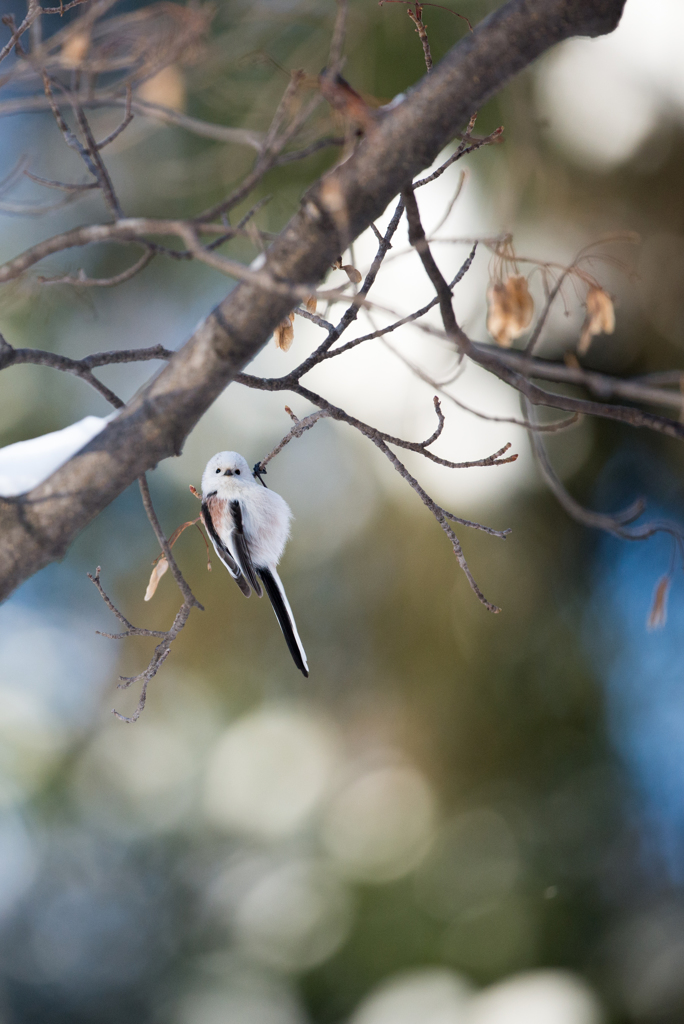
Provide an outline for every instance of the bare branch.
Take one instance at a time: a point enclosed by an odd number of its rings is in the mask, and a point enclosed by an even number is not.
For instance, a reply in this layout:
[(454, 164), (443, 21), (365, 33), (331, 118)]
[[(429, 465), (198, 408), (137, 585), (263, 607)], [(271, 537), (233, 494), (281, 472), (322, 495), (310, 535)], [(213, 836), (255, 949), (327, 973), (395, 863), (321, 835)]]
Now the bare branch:
[[(552, 433), (563, 431), (577, 423), (580, 417), (578, 412), (562, 420), (546, 424), (535, 424), (527, 419), (523, 420), (515, 417), (498, 416), (490, 413), (485, 413), (470, 406), (446, 390), (444, 385), (439, 383), (390, 344), (387, 340), (383, 339), (384, 344), (392, 354), (411, 370), (413, 374), (437, 391), (460, 409), (477, 418), (490, 422), (505, 423), (522, 427), (539, 432)], [(466, 366), (465, 362), (461, 360), (459, 367)]]
[(13, 21), (11, 24), (12, 31), (10, 39), (0, 50), (0, 61), (4, 60), (16, 45), (21, 37), (34, 23), (40, 16), (42, 12), (40, 5), (37, 0), (29, 0), (28, 9), (26, 16), (18, 28), (13, 28)]
[(470, 120), (461, 142), (454, 153), (438, 168), (429, 175), (413, 184), (413, 189), (425, 186), (438, 178), (456, 161), (482, 147), (499, 141), (504, 129), (500, 126), (487, 136), (479, 139), (471, 139), (478, 113), (474, 113)]
[[(101, 567), (97, 566), (94, 577), (88, 572), (88, 576), (96, 586), (106, 604), (124, 626), (127, 633), (117, 635), (116, 638), (135, 634), (136, 629), (114, 605), (104, 591), (101, 584), (100, 579)], [(116, 637), (111, 634), (102, 634), (114, 639)], [(161, 634), (155, 634), (147, 633), (144, 635), (163, 635)]]
[(403, 213), (403, 204), (400, 200), (389, 223), (384, 236), (380, 240), (379, 246), (372, 264), (356, 297), (356, 301), (349, 306), (337, 326), (329, 330), (328, 336), (307, 359), (302, 362), (291, 374), (292, 378), (298, 379), (315, 366), (358, 315), (359, 301), (366, 297), (375, 281), (383, 261), (391, 246), (391, 240), (397, 229)]
[[(254, 469), (255, 476), (260, 476), (266, 472), (265, 467), (292, 439), (301, 437), (303, 433), (312, 428), (320, 419), (332, 415), (327, 409), (319, 409), (318, 411), (300, 420), (296, 420), (295, 424), (288, 433), (268, 455), (257, 463)], [(286, 406), (286, 411), (296, 419), (290, 410)]]
[(290, 163), (304, 159), (320, 151), (325, 148), (344, 145), (344, 138), (337, 136), (328, 136), (315, 141), (299, 150), (284, 153), (278, 157), (274, 164), (274, 167), (280, 167)]
[(30, 349), (15, 349), (3, 339), (4, 344), (0, 350), (0, 371), (12, 365), (19, 365), (29, 363), (36, 365), (48, 366), (77, 376), (84, 380), (93, 387), (115, 408), (122, 408), (124, 404), (115, 393), (95, 377), (91, 371), (91, 367), (83, 361), (74, 360), (56, 353)]
[(297, 135), (322, 98), (317, 94), (307, 103), (303, 103), (286, 130), (277, 135), (284, 117), (284, 112), (300, 82), (298, 78), (293, 77), (274, 117), (271, 127), (261, 147), (253, 170), (233, 192), (224, 200), (201, 213), (194, 220), (199, 223), (210, 220), (231, 210), (249, 194), (268, 171), (275, 166), (280, 155), (291, 140)]
[[(433, 514), (442, 528), (449, 538), (458, 562), (467, 579), (470, 586), (477, 597), (487, 610), (495, 614), (499, 612), (500, 608), (488, 601), (484, 596), (474, 578), (467, 563), (459, 541), (448, 522), (448, 518), (465, 523), (478, 529), (486, 529), (478, 524), (468, 523), (451, 516), (435, 503), (380, 437), (367, 435), (380, 450), (384, 453), (396, 470), (416, 493)], [(499, 535), (504, 537), (508, 531), (504, 531)]]
[(46, 187), (60, 190), (68, 192), (81, 192), (96, 189), (98, 186), (97, 182), (77, 183), (66, 183), (41, 177), (27, 170), (23, 170), (24, 175), (33, 181)]
[(129, 125), (133, 119), (132, 104), (132, 89), (130, 83), (126, 84), (126, 105), (124, 117), (118, 126), (108, 135), (96, 145), (96, 149), (100, 151), (116, 139), (125, 129)]
[[(220, 142), (247, 146), (260, 152), (263, 144), (263, 134), (246, 129), (230, 127), (211, 123), (187, 115), (175, 110), (134, 97), (130, 104), (131, 112), (135, 115), (153, 119), (182, 128), (198, 136)], [(50, 108), (46, 96), (37, 96), (13, 98), (0, 103), (0, 117), (24, 113), (40, 112)], [(128, 103), (127, 99), (103, 89), (85, 97), (79, 97), (80, 104), (85, 109), (126, 108)], [(69, 100), (55, 98), (54, 102), (59, 108), (70, 106)], [(290, 155), (288, 154), (281, 158), (286, 163)], [(331, 140), (328, 144), (336, 144)]]
[(314, 313), (312, 313), (302, 307), (295, 307), (294, 313), (314, 323), (318, 326), (328, 331), (335, 331), (335, 326), (328, 321)]
[(152, 360), (156, 359), (163, 360), (170, 360), (174, 354), (173, 350), (166, 349), (161, 345), (157, 345), (150, 348), (144, 349), (118, 350), (93, 354), (84, 358), (81, 362), (87, 369), (105, 365)]
[(175, 580), (187, 604), (194, 607), (204, 610), (202, 605), (196, 600), (189, 586), (183, 577), (172, 553), (171, 547), (160, 525), (152, 503), (149, 488), (145, 474), (141, 474), (138, 481), (144, 508), (162, 550), (171, 570)]
[[(681, 392), (651, 385), (674, 383), (679, 387), (682, 376), (681, 371), (672, 371), (663, 378), (662, 374), (641, 378), (622, 379), (582, 368), (530, 357), (521, 352), (497, 350), (499, 361), (525, 377), (574, 384), (586, 388), (591, 394), (606, 401), (617, 397), (645, 404), (669, 406), (680, 412), (684, 409), (684, 399)], [(493, 346), (482, 346), (476, 343), (473, 347), (477, 350), (486, 349), (491, 350)]]
[[(299, 211), (268, 251), (263, 272), (241, 272), (241, 281), (198, 328), (191, 339), (95, 439), (40, 486), (17, 499), (0, 499), (0, 595), (4, 596), (39, 567), (62, 555), (77, 532), (142, 472), (180, 449), (185, 437), (209, 405), (264, 344), (275, 327), (294, 306), (300, 289), (308, 294), (339, 255), (436, 156), (482, 104), (513, 75), (555, 43), (574, 34), (599, 35), (614, 28), (622, 10), (623, 0), (549, 0), (534, 11), (534, 31), (527, 0), (508, 0), (456, 46), (403, 101), (375, 117), (373, 129), (351, 156), (306, 193)], [(523, 379), (504, 364), (473, 349), (472, 357), (511, 383)], [(572, 400), (549, 394), (526, 381), (532, 400), (558, 407)], [(647, 417), (638, 423), (684, 436), (683, 426)], [(447, 334), (467, 351), (471, 344), (460, 336), (456, 324), (446, 323)], [(439, 305), (450, 303), (450, 293), (445, 282)], [(194, 238), (186, 241), (187, 225), (179, 234), (189, 249), (196, 245)], [(605, 408), (599, 403), (583, 403), (582, 412)], [(205, 261), (214, 256), (197, 244)], [(228, 273), (228, 263), (216, 264)]]
[(100, 185), (97, 166), (92, 160), (90, 152), (81, 143), (68, 126), (54, 98), (51, 79), (44, 69), (42, 75), (45, 93), (55, 120), (67, 145), (81, 156), (89, 171)]
[(185, 601), (175, 618), (171, 628), (167, 632), (142, 629), (132, 625), (114, 605), (102, 587), (100, 580), (101, 567), (97, 566), (95, 577), (88, 572), (88, 576), (96, 586), (102, 598), (108, 607), (126, 627), (125, 633), (111, 634), (98, 631), (99, 634), (111, 639), (123, 639), (132, 636), (150, 636), (162, 639), (156, 647), (148, 667), (141, 673), (133, 677), (120, 677), (119, 688), (126, 689), (132, 684), (142, 680), (141, 692), (137, 707), (131, 717), (127, 717), (112, 708), (112, 713), (121, 720), (129, 724), (137, 721), (145, 707), (148, 685), (157, 673), (170, 653), (171, 645), (186, 623), (192, 607), (190, 601)]
[(331, 73), (334, 74), (340, 71), (342, 66), (342, 59), (345, 35), (348, 6), (348, 0), (336, 0), (337, 4), (337, 13), (330, 48), (328, 60), (328, 68)]
[(82, 268), (77, 274), (51, 278), (37, 277), (40, 283), (49, 285), (62, 284), (84, 287), (113, 287), (129, 280), (135, 276), (150, 263), (156, 254), (153, 250), (146, 250), (137, 262), (123, 272), (108, 278), (88, 278)]
[(127, 688), (135, 682), (142, 681), (141, 693), (136, 709), (131, 717), (124, 716), (114, 709), (112, 713), (125, 722), (131, 723), (137, 720), (145, 707), (148, 684), (157, 673), (168, 656), (173, 642), (184, 627), (194, 606), (203, 611), (203, 606), (197, 601), (180, 571), (171, 551), (171, 545), (162, 530), (152, 503), (145, 474), (138, 479), (144, 508), (162, 549), (165, 558), (184, 597), (183, 604), (177, 614), (169, 631), (157, 631), (134, 627), (114, 605), (102, 587), (100, 580), (100, 567), (97, 568), (95, 576), (88, 574), (89, 578), (94, 582), (106, 604), (125, 627), (125, 632), (114, 634), (97, 631), (102, 635), (111, 639), (123, 639), (132, 636), (152, 636), (161, 639), (154, 652), (150, 662), (144, 671), (133, 677), (120, 677), (119, 688)]
[[(646, 540), (658, 533), (667, 533), (681, 548), (684, 543), (684, 529), (677, 523), (666, 520), (655, 520), (636, 527), (629, 526), (645, 511), (645, 502), (640, 498), (627, 508), (613, 515), (595, 512), (584, 507), (569, 494), (555, 473), (552, 467), (540, 436), (530, 431), (531, 442), (534, 455), (543, 478), (561, 505), (570, 516), (584, 526), (605, 531), (625, 540), (640, 541)], [(524, 396), (521, 401), (528, 406), (528, 417), (533, 412)]]
[[(138, 242), (144, 238), (145, 245), (154, 251), (175, 257), (186, 258), (201, 249), (197, 236), (200, 233), (220, 235), (223, 240), (247, 232), (238, 228), (226, 229), (225, 225), (204, 223), (195, 225), (191, 222), (144, 218), (122, 218), (113, 223), (82, 226), (62, 233), (33, 246), (20, 255), (0, 266), (0, 283), (17, 278), (26, 270), (46, 257), (70, 248), (110, 241), (120, 243)], [(213, 256), (223, 272), (232, 274), (240, 280), (262, 280), (265, 287), (273, 287), (280, 292), (290, 294), (286, 285), (277, 284), (266, 274), (255, 273), (240, 263), (223, 257)], [(174, 235), (192, 243), (187, 253), (175, 252), (148, 240), (148, 235), (167, 236)], [(205, 250), (204, 255), (211, 260), (212, 254)]]
[[(440, 301), (436, 297), (427, 304), (413, 313), (408, 315), (388, 326), (353, 340), (333, 350), (322, 355), (323, 359), (333, 358), (366, 341), (383, 337), (399, 328), (417, 320), (424, 315)], [(449, 288), (453, 289), (470, 269), (479, 243), (475, 242), (469, 255), (454, 278), (449, 284)]]
[(99, 151), (108, 141), (106, 139), (103, 144), (98, 145), (92, 132), (89, 122), (83, 109), (74, 98), (72, 105), (80, 128), (86, 143), (86, 149), (101, 190), (106, 203), (113, 215), (117, 218), (123, 217), (123, 213), (110, 176)]
[(416, 26), (416, 31), (419, 36), (423, 49), (427, 73), (431, 71), (433, 64), (431, 52), (425, 25), (422, 20), (422, 5), (416, 2), (414, 13), (409, 6), (407, 9), (407, 13)]

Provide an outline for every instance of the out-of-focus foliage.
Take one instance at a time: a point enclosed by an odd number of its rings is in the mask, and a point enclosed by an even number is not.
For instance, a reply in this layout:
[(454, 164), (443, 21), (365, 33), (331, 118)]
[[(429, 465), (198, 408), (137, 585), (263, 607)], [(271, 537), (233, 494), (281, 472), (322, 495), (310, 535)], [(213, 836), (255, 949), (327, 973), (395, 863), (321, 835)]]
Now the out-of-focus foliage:
[[(150, 605), (142, 601), (157, 546), (133, 488), (83, 533), (67, 557), (26, 584), (0, 612), (0, 1019), (13, 1022), (172, 1022), (178, 1024), (582, 1024), (680, 1021), (684, 1012), (684, 766), (681, 632), (684, 588), (676, 576), (663, 631), (645, 630), (654, 586), (670, 562), (665, 542), (627, 546), (574, 527), (523, 467), (479, 469), (448, 483), (450, 507), (514, 529), (506, 541), (463, 534), (465, 551), (502, 615), (488, 617), (459, 576), (447, 542), (412, 494), (399, 490), (375, 455), (326, 420), (270, 463), (268, 482), (292, 504), (296, 518), (282, 573), (309, 658), (312, 676), (304, 682), (292, 665), (266, 602), (246, 602), (218, 563), (207, 575), (204, 548), (193, 529), (174, 548), (205, 611), (194, 614), (152, 687), (142, 720), (128, 727), (108, 714), (113, 705), (126, 712), (136, 696), (114, 690), (116, 675), (138, 672), (154, 641), (111, 642), (94, 634), (115, 626), (85, 574), (100, 564), (106, 589), (135, 624), (166, 629), (180, 602), (168, 573)], [(643, 243), (628, 256), (639, 278), (611, 271), (603, 283), (616, 300), (616, 332), (591, 341), (590, 365), (637, 374), (680, 363), (684, 225), (680, 174), (684, 139), (676, 99), (657, 107), (633, 149), (607, 145), (619, 125), (593, 123), (595, 161), (567, 130), (569, 103), (560, 75), (572, 67), (572, 43), (517, 80), (480, 115), (479, 132), (505, 124), (505, 143), (473, 155), (465, 190), (449, 221), (450, 236), (511, 230), (521, 253), (565, 260), (598, 235), (636, 229)], [(166, 95), (197, 117), (263, 131), (293, 67), (315, 76), (326, 60), (333, 11), (325, 0), (222, 1), (202, 60), (176, 69)], [(97, 294), (21, 285), (2, 298), (0, 327), (12, 341), (78, 356), (96, 348), (180, 343), (228, 286), (216, 273), (189, 264), (157, 263), (121, 289)], [(128, 214), (186, 215), (219, 199), (247, 168), (252, 153), (138, 120), (122, 137), (111, 166)], [(675, 442), (603, 425), (550, 440), (548, 448), (572, 490), (594, 507), (614, 511), (641, 493), (669, 516), (681, 516), (681, 449)], [(198, 512), (189, 490), (214, 451), (235, 447), (253, 464), (290, 428), (281, 399), (231, 387), (194, 432), (182, 457), (150, 474), (154, 500), (167, 533)], [(421, 46), (402, 6), (352, 2), (345, 74), (358, 90), (386, 102), (423, 74)], [(109, 410), (82, 382), (31, 366), (1, 374), (0, 431), (5, 444)], [(27, 151), (37, 174), (67, 178), (75, 166), (47, 114), (2, 120), (3, 162)], [(260, 228), (278, 231), (330, 157), (320, 154), (272, 173), (256, 195), (274, 195), (258, 216)], [(87, 200), (32, 222), (6, 218), (0, 248), (6, 258), (35, 239), (104, 213)], [(425, 436), (404, 387), (357, 393), (353, 377), (341, 383), (353, 408), (389, 418), (399, 431)], [(472, 332), (484, 337), (487, 255), (479, 254), (462, 301)], [(427, 6), (424, 13), (435, 61), (466, 31), (462, 20)], [(546, 352), (577, 345), (582, 319), (560, 315), (553, 321)], [(60, 256), (59, 267), (115, 274), (123, 255)], [(102, 378), (128, 398), (144, 380), (145, 370), (113, 367)], [(312, 338), (297, 321), (292, 353), (270, 352), (268, 366), (285, 366)], [(489, 5), (469, 0), (458, 11), (477, 21)], [(488, 437), (526, 439), (500, 423)], [(467, 443), (488, 452), (476, 421)], [(611, 86), (592, 63), (596, 96)], [(633, 61), (635, 91), (652, 96)], [(232, 250), (247, 259), (254, 253), (242, 240)]]

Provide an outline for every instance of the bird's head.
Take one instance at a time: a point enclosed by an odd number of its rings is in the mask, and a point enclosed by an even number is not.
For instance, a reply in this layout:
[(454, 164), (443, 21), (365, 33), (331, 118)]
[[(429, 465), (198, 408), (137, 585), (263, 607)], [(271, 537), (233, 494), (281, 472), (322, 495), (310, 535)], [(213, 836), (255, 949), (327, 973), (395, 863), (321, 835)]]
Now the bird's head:
[(213, 491), (221, 493), (227, 481), (234, 482), (254, 483), (251, 471), (246, 461), (240, 454), (230, 451), (224, 451), (213, 456), (207, 464), (202, 477), (202, 491), (205, 496)]

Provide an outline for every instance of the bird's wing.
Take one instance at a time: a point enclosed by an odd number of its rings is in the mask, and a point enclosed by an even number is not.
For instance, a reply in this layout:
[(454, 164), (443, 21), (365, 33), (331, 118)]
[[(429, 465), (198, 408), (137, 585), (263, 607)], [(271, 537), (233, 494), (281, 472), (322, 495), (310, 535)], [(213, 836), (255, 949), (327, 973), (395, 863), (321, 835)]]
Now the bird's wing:
[(231, 538), (234, 549), (236, 560), (243, 575), (256, 594), (261, 597), (263, 593), (253, 561), (248, 542), (244, 532), (243, 512), (240, 500), (231, 500), (229, 505), (233, 523)]
[(306, 678), (309, 674), (308, 665), (305, 652), (297, 631), (294, 618), (281, 581), (274, 566), (273, 568), (258, 568), (257, 571), (263, 583), (296, 666)]
[(239, 566), (218, 533), (217, 526), (212, 515), (218, 512), (216, 495), (210, 495), (202, 504), (201, 510), (203, 522), (206, 528), (213, 546), (219, 558), (236, 581), (242, 592), (248, 598), (251, 594), (251, 587), (243, 575)]

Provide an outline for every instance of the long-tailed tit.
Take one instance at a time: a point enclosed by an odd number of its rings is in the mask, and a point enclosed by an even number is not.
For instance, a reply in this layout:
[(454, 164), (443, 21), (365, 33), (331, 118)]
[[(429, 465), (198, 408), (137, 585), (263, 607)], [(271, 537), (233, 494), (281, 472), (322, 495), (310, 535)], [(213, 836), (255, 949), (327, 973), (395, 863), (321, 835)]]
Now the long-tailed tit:
[(296, 666), (306, 677), (309, 673), (306, 655), (297, 631), (292, 612), (276, 568), (289, 535), (291, 512), (285, 500), (272, 490), (261, 486), (254, 478), (245, 459), (238, 453), (228, 451), (215, 454), (207, 464), (202, 477), (202, 518), (217, 555), (247, 598), (253, 589), (259, 598), (263, 595), (262, 584), (270, 600)]

